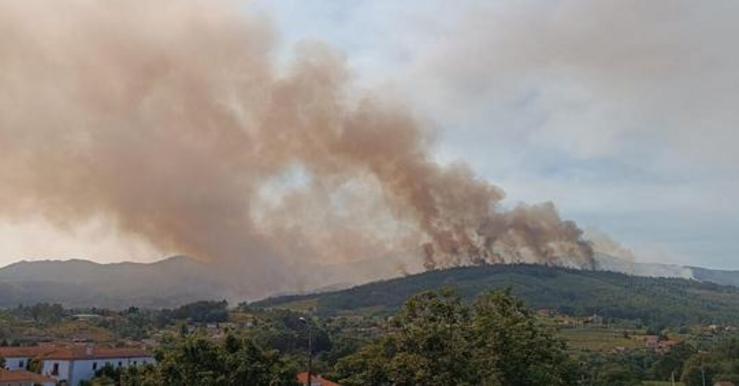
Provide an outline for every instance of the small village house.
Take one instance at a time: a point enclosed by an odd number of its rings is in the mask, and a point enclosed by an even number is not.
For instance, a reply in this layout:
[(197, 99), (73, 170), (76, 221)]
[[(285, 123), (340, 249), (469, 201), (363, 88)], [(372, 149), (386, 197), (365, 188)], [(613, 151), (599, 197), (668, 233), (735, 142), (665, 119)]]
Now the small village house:
[(60, 382), (66, 382), (70, 385), (78, 385), (80, 381), (92, 379), (97, 371), (107, 365), (117, 368), (150, 364), (155, 362), (154, 358), (147, 352), (139, 349), (123, 348), (99, 348), (92, 346), (75, 346), (77, 347), (62, 348), (41, 355), (43, 365), (41, 373), (54, 378)]
[(21, 370), (27, 370), (31, 360), (38, 357), (43, 354), (54, 350), (54, 347), (46, 346), (33, 346), (31, 347), (0, 347), (0, 358), (4, 358), (5, 362), (5, 369), (10, 371)]
[[(28, 369), (30, 361), (37, 360), (41, 363), (41, 374), (36, 375), (54, 379), (55, 383), (60, 382), (76, 386), (82, 381), (86, 381), (94, 378), (96, 372), (107, 365), (117, 368), (150, 364), (156, 363), (154, 358), (145, 350), (130, 348), (106, 348), (89, 345), (78, 345), (74, 346), (45, 346), (23, 347), (0, 347), (0, 357), (5, 358), (5, 371), (16, 377), (20, 376), (20, 372)], [(22, 383), (12, 383), (13, 386), (24, 384)], [(0, 383), (0, 386), (7, 385)]]

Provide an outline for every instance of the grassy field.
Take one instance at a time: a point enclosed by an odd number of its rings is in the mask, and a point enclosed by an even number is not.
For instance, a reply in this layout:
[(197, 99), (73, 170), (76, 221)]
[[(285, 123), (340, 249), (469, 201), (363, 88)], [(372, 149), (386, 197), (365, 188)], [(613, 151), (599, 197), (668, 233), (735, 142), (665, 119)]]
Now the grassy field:
[[(672, 386), (673, 384), (671, 382), (667, 381), (644, 381), (642, 384), (645, 386)], [(674, 385), (676, 386), (684, 386), (684, 383), (675, 381)]]
[(567, 341), (571, 348), (578, 350), (583, 350), (599, 352), (608, 352), (620, 349), (631, 349), (644, 347), (643, 332), (636, 330), (626, 330), (629, 336), (625, 336), (624, 329), (612, 328), (601, 326), (579, 326), (577, 327), (564, 329), (560, 330), (560, 335)]

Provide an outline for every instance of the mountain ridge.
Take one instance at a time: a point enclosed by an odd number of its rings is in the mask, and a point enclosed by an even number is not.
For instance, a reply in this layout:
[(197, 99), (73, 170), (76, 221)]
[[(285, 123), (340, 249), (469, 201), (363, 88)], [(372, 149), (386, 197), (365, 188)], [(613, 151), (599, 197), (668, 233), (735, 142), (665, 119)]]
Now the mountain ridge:
[[(40, 302), (53, 302), (72, 307), (91, 307), (124, 308), (130, 306), (154, 308), (175, 307), (188, 302), (206, 299), (226, 299), (237, 302), (248, 300), (243, 294), (235, 293), (230, 283), (211, 265), (186, 256), (173, 256), (150, 263), (128, 262), (100, 263), (84, 259), (19, 261), (0, 268), (0, 307), (11, 307), (21, 304), (30, 304)], [(724, 271), (655, 263), (640, 263), (611, 256), (600, 254), (596, 256), (599, 271), (610, 271), (654, 277), (676, 277), (739, 287), (739, 271)], [(325, 292), (352, 287), (350, 282), (340, 280), (352, 266), (319, 267), (331, 279), (319, 287), (309, 288), (297, 293)]]
[(257, 308), (282, 308), (308, 310), (322, 317), (352, 314), (392, 314), (414, 294), (424, 291), (452, 288), (466, 301), (471, 301), (486, 291), (508, 289), (534, 309), (546, 309), (573, 316), (585, 317), (596, 314), (608, 318), (630, 320), (654, 326), (682, 326), (688, 324), (731, 324), (739, 320), (739, 288), (681, 278), (649, 277), (629, 275), (622, 273), (525, 264), (472, 266), (430, 271), (405, 277), (379, 281), (344, 290), (315, 294), (298, 295), (270, 298), (249, 304)]
[(91, 306), (121, 308), (131, 305), (147, 307), (173, 307), (195, 299), (216, 298), (223, 296), (226, 290), (215, 278), (207, 276), (203, 269), (204, 264), (190, 258), (179, 256), (175, 256), (151, 263), (124, 262), (103, 264), (81, 259), (74, 259), (62, 261), (53, 260), (18, 262), (0, 269), (0, 291), (5, 294), (0, 300), (0, 306), (7, 307), (22, 303), (26, 304), (38, 302), (58, 302), (70, 307), (87, 307)]

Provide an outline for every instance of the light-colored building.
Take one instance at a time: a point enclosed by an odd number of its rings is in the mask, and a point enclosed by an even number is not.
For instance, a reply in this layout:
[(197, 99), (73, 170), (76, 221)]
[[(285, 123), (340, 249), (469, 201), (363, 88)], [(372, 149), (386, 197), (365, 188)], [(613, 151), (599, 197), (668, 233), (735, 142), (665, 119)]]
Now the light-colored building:
[(92, 379), (97, 371), (108, 365), (118, 368), (151, 364), (155, 363), (154, 358), (144, 350), (127, 348), (102, 348), (90, 346), (64, 347), (44, 354), (39, 358), (43, 361), (42, 374), (53, 378), (60, 382), (64, 382), (71, 386), (77, 386), (80, 382)]
[(50, 377), (44, 376), (24, 370), (18, 370), (12, 371), (0, 369), (0, 386), (34, 386), (38, 385), (45, 386), (56, 386), (56, 380)]
[(0, 357), (5, 359), (5, 369), (13, 371), (18, 370), (27, 370), (31, 360), (56, 349), (55, 347), (45, 346), (35, 346), (31, 347), (0, 347)]

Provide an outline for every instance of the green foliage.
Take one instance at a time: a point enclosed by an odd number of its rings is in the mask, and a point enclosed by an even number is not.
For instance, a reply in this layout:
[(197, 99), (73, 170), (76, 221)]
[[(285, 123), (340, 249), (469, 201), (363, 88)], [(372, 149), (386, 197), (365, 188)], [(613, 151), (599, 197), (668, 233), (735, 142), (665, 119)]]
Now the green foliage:
[(599, 370), (593, 384), (595, 386), (638, 386), (643, 384), (637, 374), (635, 374), (633, 370), (626, 366), (616, 363), (608, 363)]
[(163, 352), (157, 366), (133, 367), (126, 369), (120, 377), (123, 386), (174, 385), (191, 385), (195, 386), (218, 385), (268, 385), (273, 386), (294, 385), (296, 371), (275, 351), (264, 351), (250, 340), (241, 340), (231, 337), (221, 346), (201, 337), (188, 337), (179, 341), (172, 347)]
[(82, 386), (117, 386), (117, 382), (112, 378), (104, 376), (98, 376), (100, 377), (96, 377), (88, 381), (81, 381), (80, 384)]
[(159, 371), (159, 367), (149, 364), (144, 366), (134, 366), (126, 368), (121, 374), (120, 383), (121, 385), (132, 386), (160, 386), (162, 381)]
[(106, 364), (106, 365), (99, 369), (95, 373), (95, 377), (88, 381), (82, 381), (81, 384), (83, 386), (115, 386), (121, 384), (117, 381), (120, 380), (124, 369), (114, 367), (110, 364)]
[(720, 371), (717, 363), (715, 363), (708, 355), (701, 353), (690, 358), (685, 364), (684, 370), (681, 377), (682, 382), (689, 386), (703, 386), (703, 378), (705, 378), (705, 385), (713, 385), (714, 376)]
[(186, 319), (194, 322), (211, 323), (224, 322), (228, 320), (227, 303), (224, 299), (224, 301), (200, 301), (184, 305), (172, 311), (172, 316), (176, 319)]
[(4, 359), (1, 355), (0, 357), (0, 369), (6, 368), (5, 367), (6, 363), (5, 358)]
[(256, 343), (263, 347), (270, 347), (284, 353), (288, 353), (305, 352), (308, 346), (308, 327), (299, 319), (302, 317), (306, 319), (310, 325), (310, 330), (312, 334), (312, 342), (313, 352), (317, 353), (330, 350), (332, 343), (330, 338), (326, 330), (307, 315), (289, 310), (272, 310), (260, 313), (260, 323), (254, 327), (250, 334)]
[(503, 384), (520, 385), (570, 385), (574, 380), (575, 367), (565, 352), (565, 344), (540, 326), (534, 317), (521, 301), (511, 296), (509, 292), (495, 292), (480, 297), (473, 307), (474, 319), (472, 327), (473, 347), (478, 351), (473, 357), (478, 359), (478, 368), (487, 375), (484, 379), (495, 377), (501, 380)]
[(340, 291), (311, 295), (280, 297), (252, 304), (251, 307), (272, 307), (285, 308), (311, 301), (316, 304), (318, 315), (327, 316), (348, 313), (382, 312), (389, 314), (396, 311), (411, 295), (426, 290), (438, 290), (447, 286), (453, 286), (465, 301), (472, 301), (480, 294), (490, 290), (512, 288), (513, 294), (525, 301), (531, 308), (549, 308), (572, 316), (589, 316), (595, 313), (608, 319), (635, 320), (659, 330), (666, 326), (678, 327), (690, 324), (725, 324), (739, 320), (739, 289), (731, 287), (682, 279), (638, 277), (612, 272), (579, 270), (533, 265), (490, 265), (492, 266), (467, 267), (428, 272), (403, 278), (376, 282)]
[(95, 372), (95, 376), (98, 378), (116, 379), (120, 379), (123, 370), (119, 367), (115, 367), (110, 364), (105, 364), (104, 366)]
[(651, 369), (651, 376), (657, 380), (670, 380), (673, 375), (677, 378), (679, 378), (683, 371), (683, 365), (688, 359), (696, 353), (695, 349), (690, 345), (686, 343), (680, 343), (656, 360)]
[[(167, 324), (161, 322), (161, 315), (170, 313), (166, 310), (160, 311), (153, 311), (149, 310), (145, 311), (132, 307), (127, 310), (119, 313), (114, 313), (105, 318), (95, 321), (96, 325), (107, 329), (114, 333), (117, 337), (134, 340), (140, 340), (146, 338), (151, 330), (163, 327)], [(108, 312), (100, 310), (95, 310), (98, 312)]]
[(715, 382), (722, 381), (727, 381), (739, 383), (739, 340), (733, 338), (718, 345), (708, 352), (700, 352), (695, 354), (685, 362), (681, 380), (688, 386), (702, 386), (704, 377), (706, 384), (711, 385)]
[(642, 380), (654, 379), (651, 372), (654, 365), (662, 355), (650, 350), (640, 349), (614, 353), (604, 353), (582, 352), (577, 355), (577, 360), (580, 366), (580, 385), (602, 386), (619, 385), (640, 385)]
[(564, 351), (564, 345), (540, 326), (521, 302), (513, 298), (506, 291), (485, 295), (472, 307), (465, 305), (459, 297), (448, 291), (423, 293), (411, 298), (393, 321), (386, 336), (338, 362), (336, 372), (341, 384), (352, 385), (554, 385), (572, 385), (576, 379), (575, 367)]
[(12, 311), (17, 317), (31, 319), (36, 322), (46, 324), (58, 322), (64, 318), (67, 314), (61, 304), (38, 303), (32, 306), (26, 306), (20, 305)]

